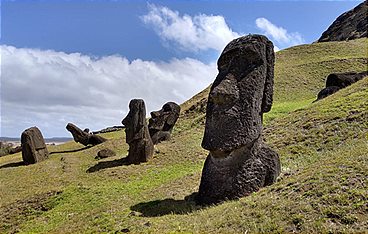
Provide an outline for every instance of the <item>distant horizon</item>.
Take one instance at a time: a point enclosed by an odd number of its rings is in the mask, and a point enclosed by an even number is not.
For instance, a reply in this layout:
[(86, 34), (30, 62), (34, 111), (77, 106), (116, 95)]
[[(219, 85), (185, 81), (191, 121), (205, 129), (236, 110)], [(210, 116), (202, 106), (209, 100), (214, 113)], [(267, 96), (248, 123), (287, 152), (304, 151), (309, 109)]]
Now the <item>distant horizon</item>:
[(110, 126), (118, 125), (128, 112), (129, 101), (134, 98), (141, 98), (145, 100), (147, 116), (151, 111), (160, 109), (164, 103), (171, 101), (181, 104), (208, 86), (217, 75), (216, 61), (224, 46), (234, 38), (251, 33), (266, 35), (275, 44), (275, 51), (303, 44), (314, 43), (339, 15), (355, 7), (363, 1), (256, 1), (239, 0), (229, 1), (171, 1), (167, 0), (153, 1), (90, 1), (84, 0), (34, 1), (6, 0), (1, 2), (1, 127), (0, 136), (13, 137), (17, 138), (24, 130), (32, 126), (38, 126), (45, 138), (54, 136), (69, 137), (70, 133), (64, 128), (69, 121), (82, 128), (97, 130)]

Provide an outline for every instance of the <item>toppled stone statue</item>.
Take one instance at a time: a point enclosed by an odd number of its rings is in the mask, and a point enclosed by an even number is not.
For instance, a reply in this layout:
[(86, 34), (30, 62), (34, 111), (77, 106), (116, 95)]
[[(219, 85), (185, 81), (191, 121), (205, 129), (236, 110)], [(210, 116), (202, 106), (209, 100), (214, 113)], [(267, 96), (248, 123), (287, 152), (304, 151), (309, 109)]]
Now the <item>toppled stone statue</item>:
[(352, 84), (362, 79), (367, 76), (368, 76), (368, 71), (358, 73), (356, 72), (335, 73), (330, 74), (327, 76), (326, 83), (326, 87), (320, 91), (317, 95), (317, 100), (323, 99), (324, 98), (340, 90), (341, 89), (351, 85)]
[(274, 55), (273, 44), (265, 36), (257, 35), (247, 35), (232, 41), (226, 46), (217, 62), (219, 73), (211, 87), (207, 105), (205, 131), (201, 147), (210, 151), (204, 165), (198, 194), (196, 198), (198, 204), (210, 204), (242, 197), (258, 190), (262, 187), (274, 183), (281, 170), (279, 157), (277, 153), (265, 145), (262, 141), (262, 119), (263, 113), (270, 111), (273, 99)]
[(66, 127), (67, 130), (71, 133), (73, 137), (75, 142), (83, 144), (85, 146), (92, 145), (94, 146), (102, 143), (108, 140), (98, 135), (91, 134), (85, 131), (83, 131), (75, 125), (71, 123), (68, 123)]
[(48, 158), (49, 157), (49, 153), (46, 146), (44, 139), (41, 132), (40, 131), (37, 127), (32, 127), (27, 129), (22, 133), (21, 137), (22, 157), (25, 164), (33, 164), (44, 160)]
[(129, 152), (127, 158), (127, 163), (139, 164), (142, 162), (147, 162), (153, 155), (154, 146), (151, 139), (149, 133), (146, 120), (146, 111), (144, 101), (141, 99), (134, 99), (130, 101), (129, 106), (130, 111), (126, 117), (122, 121), (122, 123), (125, 127), (126, 141), (129, 145)]
[(172, 130), (176, 122), (179, 117), (180, 111), (180, 106), (177, 104), (173, 102), (169, 102), (165, 104), (164, 104), (161, 110), (151, 112), (151, 118), (149, 121), (148, 129), (153, 143), (155, 145), (163, 141), (169, 140), (171, 135)]

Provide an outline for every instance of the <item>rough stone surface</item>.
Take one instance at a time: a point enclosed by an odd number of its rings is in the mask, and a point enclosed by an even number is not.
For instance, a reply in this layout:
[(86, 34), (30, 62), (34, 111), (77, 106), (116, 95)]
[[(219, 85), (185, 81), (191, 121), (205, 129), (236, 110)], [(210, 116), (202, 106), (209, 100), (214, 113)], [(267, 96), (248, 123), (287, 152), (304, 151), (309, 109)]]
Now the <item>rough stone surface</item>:
[(134, 99), (130, 101), (129, 106), (130, 111), (126, 117), (122, 121), (122, 123), (125, 127), (126, 141), (129, 145), (129, 152), (127, 158), (127, 162), (135, 164), (139, 164), (142, 162), (146, 162), (152, 157), (154, 148), (148, 129), (146, 119), (146, 111), (144, 101), (141, 99)]
[(336, 73), (329, 74), (326, 80), (326, 87), (319, 92), (317, 96), (317, 100), (323, 99), (324, 98), (336, 92), (341, 89), (351, 85), (352, 84), (362, 79), (367, 76), (368, 76), (368, 71), (358, 73), (356, 72)]
[(14, 154), (22, 151), (22, 147), (21, 146), (18, 146), (14, 147), (9, 150), (9, 154)]
[(48, 158), (49, 157), (49, 153), (46, 146), (44, 139), (41, 132), (40, 131), (37, 127), (32, 127), (28, 129), (27, 129), (23, 132), (21, 136), (22, 156), (23, 160), (25, 164), (33, 164), (44, 160)]
[(367, 37), (367, 31), (368, 19), (367, 15), (368, 7), (367, 1), (364, 1), (353, 9), (346, 12), (339, 16), (332, 24), (322, 35), (317, 42), (338, 41), (342, 41), (355, 39), (365, 37)]
[(98, 145), (108, 140), (98, 135), (91, 134), (85, 131), (83, 131), (75, 125), (71, 123), (68, 123), (66, 127), (67, 130), (71, 133), (73, 137), (75, 142), (80, 143), (86, 146), (91, 145)]
[(278, 154), (262, 142), (262, 115), (270, 110), (272, 105), (274, 69), (274, 57), (273, 44), (266, 37), (259, 35), (248, 35), (231, 41), (225, 48), (218, 61), (218, 68), (219, 72), (210, 90), (207, 106), (205, 131), (202, 143), (202, 147), (210, 151), (204, 166), (198, 195), (196, 199), (198, 203), (205, 204), (215, 203), (230, 199), (236, 199), (256, 191), (261, 187), (271, 184), (275, 181), (280, 172), (280, 163)]
[(99, 151), (98, 152), (96, 158), (97, 159), (101, 159), (115, 156), (117, 154), (114, 151), (108, 148), (105, 148)]
[(172, 130), (176, 122), (179, 117), (180, 111), (180, 106), (177, 104), (173, 102), (169, 102), (165, 104), (164, 104), (161, 110), (151, 112), (151, 118), (149, 121), (148, 129), (153, 143), (155, 145), (163, 141), (169, 140), (171, 135)]

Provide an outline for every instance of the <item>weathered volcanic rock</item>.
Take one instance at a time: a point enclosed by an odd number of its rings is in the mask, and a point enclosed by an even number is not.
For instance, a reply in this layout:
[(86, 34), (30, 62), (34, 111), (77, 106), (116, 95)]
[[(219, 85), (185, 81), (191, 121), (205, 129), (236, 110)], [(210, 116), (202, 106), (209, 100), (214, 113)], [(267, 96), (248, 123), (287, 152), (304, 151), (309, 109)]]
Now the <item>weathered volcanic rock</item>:
[(362, 79), (367, 76), (368, 76), (368, 71), (358, 73), (356, 72), (336, 73), (329, 74), (326, 80), (326, 87), (319, 92), (317, 96), (317, 100), (323, 99), (324, 98), (336, 92), (341, 89), (351, 85), (352, 84)]
[(180, 106), (177, 104), (173, 102), (169, 102), (165, 104), (164, 105), (161, 110), (151, 112), (151, 118), (149, 121), (148, 129), (153, 143), (155, 145), (163, 141), (169, 140), (171, 135), (172, 130), (176, 122), (179, 117), (180, 111)]
[(139, 164), (142, 162), (146, 162), (153, 156), (153, 152), (154, 148), (148, 129), (146, 119), (146, 111), (144, 101), (141, 99), (134, 99), (130, 101), (129, 106), (130, 111), (126, 117), (122, 120), (122, 124), (125, 125), (126, 141), (129, 145), (129, 152), (127, 158), (128, 163)]
[(97, 159), (101, 159), (115, 156), (117, 154), (114, 151), (108, 148), (105, 148), (99, 151), (98, 152), (96, 158)]
[(353, 40), (358, 38), (367, 37), (368, 17), (367, 18), (368, 5), (366, 0), (353, 9), (344, 13), (338, 17), (326, 31), (322, 35), (318, 40), (318, 42), (337, 41)]
[(75, 125), (71, 123), (68, 123), (66, 127), (67, 130), (71, 133), (73, 137), (75, 142), (80, 143), (86, 146), (90, 145), (90, 144), (94, 146), (102, 143), (108, 140), (98, 135), (91, 134), (85, 131), (83, 131)]
[(197, 202), (203, 204), (215, 203), (230, 199), (236, 199), (247, 195), (275, 182), (280, 172), (280, 162), (278, 154), (262, 142), (262, 115), (271, 109), (273, 92), (274, 64), (274, 57), (273, 44), (265, 36), (257, 35), (248, 35), (231, 41), (224, 49), (217, 63), (219, 72), (210, 90), (207, 106), (205, 131), (202, 143), (202, 147), (210, 151), (205, 163), (202, 173)]
[(25, 164), (33, 164), (44, 160), (48, 158), (49, 157), (49, 153), (46, 146), (44, 139), (41, 132), (40, 131), (37, 127), (32, 127), (28, 129), (27, 129), (23, 132), (21, 136), (22, 156), (23, 160)]

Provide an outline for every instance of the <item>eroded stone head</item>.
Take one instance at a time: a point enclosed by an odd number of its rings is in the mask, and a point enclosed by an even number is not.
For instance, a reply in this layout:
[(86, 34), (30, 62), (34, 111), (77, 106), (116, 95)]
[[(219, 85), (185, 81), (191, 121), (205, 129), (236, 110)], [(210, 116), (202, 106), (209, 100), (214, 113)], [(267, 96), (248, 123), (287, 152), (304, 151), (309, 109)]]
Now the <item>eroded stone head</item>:
[(211, 88), (207, 105), (205, 133), (202, 143), (202, 147), (212, 152), (216, 152), (220, 155), (225, 155), (229, 152), (251, 143), (260, 137), (262, 129), (262, 114), (271, 110), (273, 91), (274, 63), (274, 57), (273, 44), (265, 36), (257, 35), (249, 35), (241, 37), (230, 42), (223, 51), (217, 63), (219, 72)]
[(125, 127), (126, 137), (126, 141), (128, 144), (132, 141), (136, 139), (140, 139), (144, 138), (144, 126), (146, 126), (146, 113), (145, 104), (143, 100), (141, 99), (132, 99), (129, 104), (129, 108), (130, 110), (128, 114), (122, 121), (122, 123)]
[(163, 140), (168, 140), (165, 138), (170, 137), (170, 135), (172, 130), (176, 122), (179, 117), (180, 111), (180, 106), (177, 104), (173, 102), (169, 102), (165, 104), (164, 104), (161, 110), (151, 112), (151, 119), (149, 120), (149, 124), (148, 126), (150, 135), (154, 144), (156, 144)]

